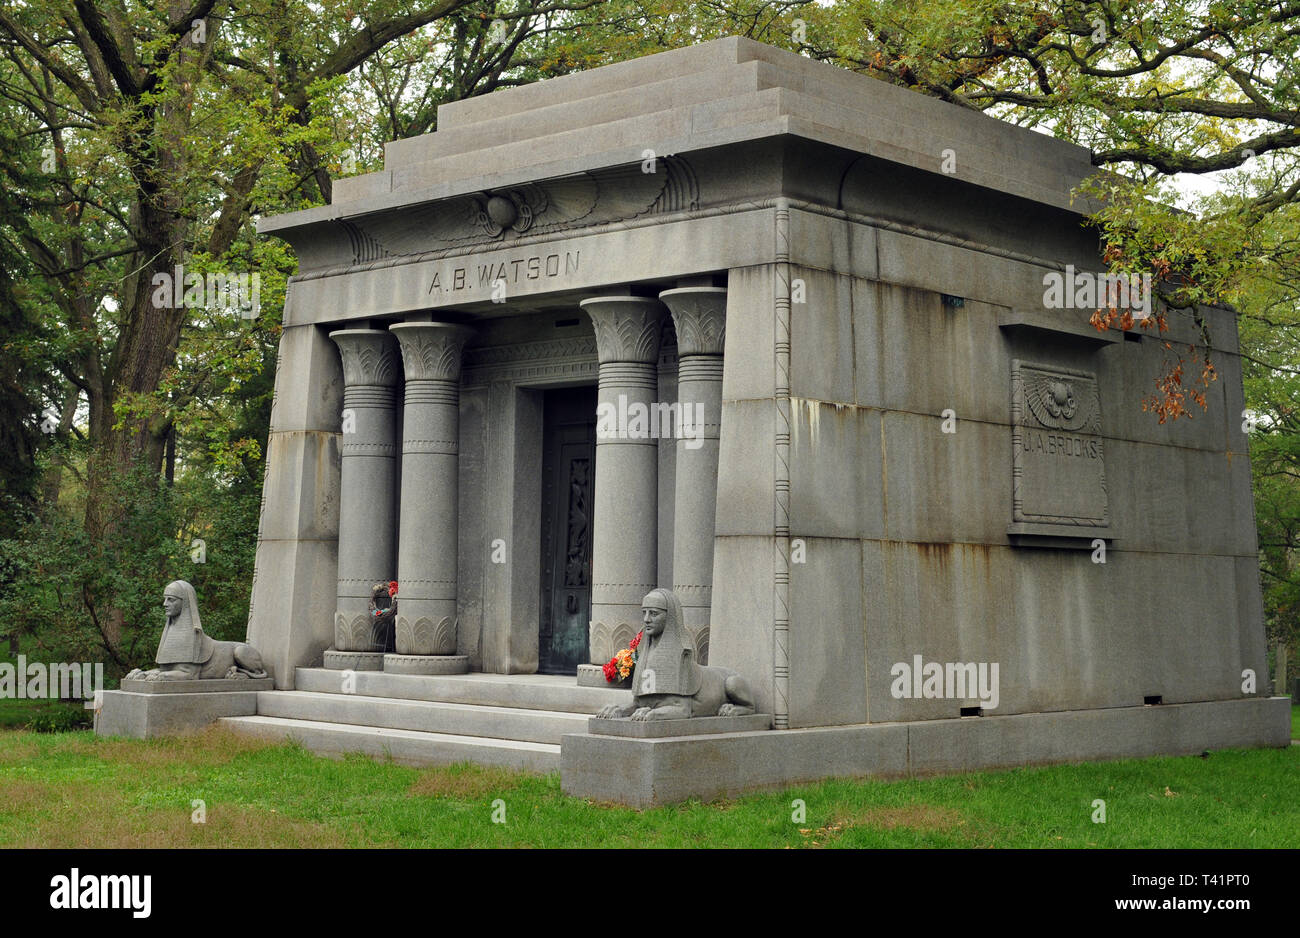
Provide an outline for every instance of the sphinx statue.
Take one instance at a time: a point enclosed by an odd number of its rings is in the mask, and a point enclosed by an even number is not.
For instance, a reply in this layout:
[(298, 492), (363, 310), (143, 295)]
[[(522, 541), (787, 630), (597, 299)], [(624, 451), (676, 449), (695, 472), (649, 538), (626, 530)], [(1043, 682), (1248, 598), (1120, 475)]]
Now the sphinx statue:
[(166, 620), (155, 659), (159, 667), (145, 671), (137, 668), (126, 675), (124, 680), (167, 681), (237, 678), (264, 678), (268, 676), (260, 652), (252, 646), (245, 643), (214, 640), (203, 632), (194, 588), (188, 581), (176, 580), (165, 588), (163, 602)]
[(755, 698), (742, 676), (726, 668), (699, 665), (694, 658), (694, 648), (684, 627), (681, 602), (670, 589), (654, 589), (644, 597), (642, 607), (643, 637), (632, 678), (632, 702), (629, 706), (609, 705), (597, 714), (604, 719), (629, 718), (635, 721), (665, 720), (720, 716), (742, 716), (755, 713)]

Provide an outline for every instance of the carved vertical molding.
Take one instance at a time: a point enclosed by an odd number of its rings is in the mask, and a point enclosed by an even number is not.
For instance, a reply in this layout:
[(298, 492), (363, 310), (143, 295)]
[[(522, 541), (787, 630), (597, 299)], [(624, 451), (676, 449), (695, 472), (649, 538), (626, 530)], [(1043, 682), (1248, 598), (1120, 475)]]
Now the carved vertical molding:
[(790, 337), (791, 306), (789, 248), (790, 209), (788, 198), (776, 199), (775, 224), (775, 281), (774, 314), (775, 399), (776, 419), (774, 454), (774, 533), (773, 579), (774, 585), (773, 659), (774, 696), (774, 729), (789, 728), (789, 664), (790, 658), (789, 585), (790, 529), (789, 523), (790, 477), (789, 459), (791, 434), (790, 373), (791, 346)]

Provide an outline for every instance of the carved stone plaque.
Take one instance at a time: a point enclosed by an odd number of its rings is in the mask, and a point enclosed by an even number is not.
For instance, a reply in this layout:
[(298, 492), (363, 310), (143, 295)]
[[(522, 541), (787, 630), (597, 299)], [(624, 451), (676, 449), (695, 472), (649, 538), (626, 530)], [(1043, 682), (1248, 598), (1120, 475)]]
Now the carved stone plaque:
[(1013, 512), (1013, 522), (1097, 527), (1109, 524), (1100, 405), (1095, 374), (1017, 360), (1012, 360)]

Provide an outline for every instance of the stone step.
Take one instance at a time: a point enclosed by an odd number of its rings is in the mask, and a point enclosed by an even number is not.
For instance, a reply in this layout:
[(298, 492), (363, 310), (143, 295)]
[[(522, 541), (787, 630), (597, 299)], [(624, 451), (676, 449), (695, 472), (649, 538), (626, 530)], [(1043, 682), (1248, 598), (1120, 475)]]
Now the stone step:
[(622, 89), (651, 85), (668, 78), (708, 71), (751, 60), (761, 48), (761, 44), (736, 37), (728, 37), (651, 56), (645, 56), (486, 95), (481, 95), (439, 105), (438, 128), (461, 127), (563, 102), (583, 99)]
[(599, 134), (584, 126), (568, 128), (525, 140), (512, 140), (494, 146), (407, 163), (390, 170), (392, 190), (418, 189), (453, 180), (493, 173), (517, 171), (522, 167), (574, 161), (576, 156), (623, 151), (635, 156), (630, 162), (638, 161), (646, 148), (657, 149), (663, 156), (682, 148), (701, 148), (716, 144), (713, 138), (734, 128), (780, 117), (780, 89), (768, 89), (715, 99), (682, 108), (668, 107), (600, 124)]
[[(547, 711), (555, 711), (593, 715), (608, 703), (629, 703), (628, 691), (606, 688), (578, 687), (574, 677), (551, 675), (511, 675), (480, 673), (438, 676), (406, 675), (377, 672), (354, 672), (355, 686), (351, 688), (353, 695)], [(343, 672), (320, 668), (297, 668), (295, 674), (296, 690), (325, 694), (342, 695)]]
[(672, 77), (650, 85), (626, 88), (575, 100), (567, 100), (519, 113), (512, 113), (456, 127), (440, 126), (435, 133), (393, 141), (385, 145), (384, 169), (393, 170), (458, 154), (509, 144), (519, 144), (578, 129), (605, 133), (605, 124), (641, 117), (658, 110), (674, 110), (727, 98), (735, 98), (772, 86), (777, 71), (765, 62), (746, 62), (723, 70)]
[(271, 740), (295, 740), (311, 751), (322, 754), (361, 752), (408, 765), (443, 765), (469, 761), (475, 763), (543, 773), (557, 771), (560, 765), (560, 745), (368, 726), (358, 726), (310, 720), (286, 719), (259, 715), (221, 719), (221, 724), (240, 734)]
[(257, 715), (270, 717), (454, 735), (558, 744), (565, 733), (586, 733), (589, 716), (583, 713), (404, 699), (353, 694), (322, 693), (300, 691), (266, 691), (258, 694)]

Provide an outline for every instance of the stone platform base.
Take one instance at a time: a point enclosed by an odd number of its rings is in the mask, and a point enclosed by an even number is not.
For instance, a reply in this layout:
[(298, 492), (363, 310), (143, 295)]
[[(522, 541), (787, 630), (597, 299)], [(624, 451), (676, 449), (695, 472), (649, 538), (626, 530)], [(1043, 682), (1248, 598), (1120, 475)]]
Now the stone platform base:
[(628, 719), (604, 719), (594, 716), (588, 720), (588, 732), (592, 734), (633, 738), (658, 738), (770, 730), (773, 721), (771, 714), (754, 714), (743, 716), (715, 717), (704, 717), (689, 719), (650, 721), (635, 721)]
[(324, 652), (323, 663), (324, 668), (333, 670), (382, 671), (384, 667), (385, 652), (338, 651), (333, 648)]
[[(222, 717), (256, 715), (258, 690), (271, 690), (274, 682), (269, 679), (165, 682), (124, 681), (122, 690), (103, 692), (101, 706), (95, 716), (94, 731), (97, 735), (146, 739), (198, 730)], [(219, 684), (226, 689), (211, 689)]]
[(452, 655), (405, 655), (389, 653), (383, 655), (382, 670), (388, 673), (424, 675), (448, 675), (469, 673), (469, 657)]
[(562, 790), (569, 795), (642, 807), (731, 796), (758, 789), (783, 787), (835, 777), (901, 777), (1031, 765), (1189, 754), (1225, 748), (1287, 747), (1290, 735), (1290, 698), (1275, 697), (1153, 706), (830, 727), (651, 738), (636, 738), (602, 735), (564, 735), (561, 752)]
[(254, 692), (274, 689), (274, 681), (271, 677), (257, 678), (169, 681), (121, 680), (120, 690), (133, 693), (154, 694), (210, 693), (235, 691), (240, 692)]
[(631, 677), (615, 683), (610, 683), (605, 680), (602, 666), (592, 664), (578, 665), (577, 674), (577, 685), (581, 687), (596, 687), (612, 689), (631, 689)]

